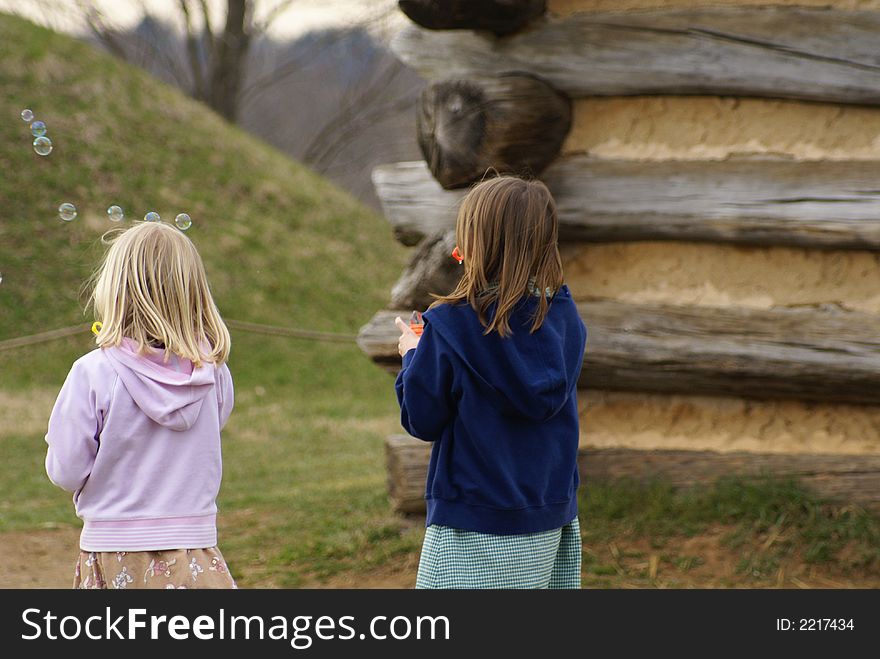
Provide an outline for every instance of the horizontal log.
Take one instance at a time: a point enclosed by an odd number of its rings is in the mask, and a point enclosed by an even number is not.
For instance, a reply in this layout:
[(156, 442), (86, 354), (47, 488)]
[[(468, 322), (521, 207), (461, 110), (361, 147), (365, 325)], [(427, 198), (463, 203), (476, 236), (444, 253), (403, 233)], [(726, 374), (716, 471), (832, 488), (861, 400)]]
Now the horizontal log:
[(459, 281), (462, 271), (461, 266), (450, 256), (456, 244), (455, 232), (451, 230), (438, 233), (423, 240), (413, 255), (408, 266), (392, 289), (390, 305), (396, 308), (419, 310), (426, 308), (433, 300), (432, 294), (443, 295), (450, 293)]
[[(646, 482), (661, 480), (679, 488), (708, 484), (724, 476), (758, 478), (768, 475), (778, 478), (793, 478), (822, 498), (852, 503), (874, 510), (880, 510), (880, 455), (812, 454), (795, 454), (674, 450), (642, 450), (630, 448), (583, 448), (579, 451), (578, 464), (582, 482), (602, 481), (609, 482), (624, 479)], [(424, 491), (431, 445), (406, 435), (394, 435), (386, 440), (389, 492), (393, 508), (400, 513), (425, 513)]]
[[(880, 162), (866, 161), (797, 162), (778, 160), (683, 161), (650, 162), (603, 160), (580, 155), (557, 159), (542, 176), (556, 199), (562, 240), (600, 242), (652, 240), (682, 240), (831, 248), (880, 250)], [(380, 166), (373, 171), (373, 181), (384, 211), (399, 241), (411, 246), (430, 234), (454, 227), (458, 206), (464, 192), (443, 190), (422, 162), (405, 162)]]
[(425, 513), (424, 495), (427, 470), (432, 445), (407, 435), (393, 435), (386, 439), (385, 446), (388, 493), (395, 511), (405, 513)]
[(432, 32), (410, 24), (393, 39), (392, 48), (402, 60), (430, 79), (518, 71), (536, 74), (571, 97), (646, 94), (709, 94), (774, 97), (861, 104), (880, 104), (880, 50), (875, 46), (880, 29), (880, 12), (793, 7), (752, 6), (675, 8), (621, 13), (582, 13), (559, 19), (538, 19), (521, 32), (501, 40), (481, 32)]
[(486, 79), (452, 79), (429, 84), (421, 94), (417, 118), (417, 140), (423, 155), (434, 177), (446, 188), (463, 187), (483, 178), (488, 170), (527, 176), (538, 176), (558, 155), (571, 124), (571, 102), (567, 97), (532, 75), (504, 74)]
[(411, 20), (426, 28), (433, 29), (466, 29), (491, 31), (499, 35), (508, 34), (519, 29), (530, 21), (544, 13), (546, 9), (546, 0), (399, 0), (398, 6)]
[[(730, 396), (762, 399), (775, 398), (880, 405), (880, 317), (837, 309), (782, 308), (766, 310), (634, 304), (603, 300), (579, 303), (578, 310), (589, 331), (585, 360), (578, 386), (591, 389)], [(394, 373), (400, 366), (394, 317), (405, 312), (381, 311), (360, 332), (357, 343), (368, 356)]]

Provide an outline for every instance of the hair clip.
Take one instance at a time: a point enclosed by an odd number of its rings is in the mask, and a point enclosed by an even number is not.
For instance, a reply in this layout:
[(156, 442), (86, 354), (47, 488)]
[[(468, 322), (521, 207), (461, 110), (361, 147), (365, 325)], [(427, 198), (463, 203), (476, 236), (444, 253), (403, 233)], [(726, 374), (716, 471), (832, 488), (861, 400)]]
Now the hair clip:
[(458, 262), (460, 266), (463, 262), (463, 258), (459, 250), (459, 246), (455, 246), (455, 247), (451, 254), (451, 257), (457, 261), (459, 261)]
[(92, 333), (96, 335), (97, 336), (101, 330), (103, 325), (101, 321), (97, 321), (92, 324), (91, 329)]

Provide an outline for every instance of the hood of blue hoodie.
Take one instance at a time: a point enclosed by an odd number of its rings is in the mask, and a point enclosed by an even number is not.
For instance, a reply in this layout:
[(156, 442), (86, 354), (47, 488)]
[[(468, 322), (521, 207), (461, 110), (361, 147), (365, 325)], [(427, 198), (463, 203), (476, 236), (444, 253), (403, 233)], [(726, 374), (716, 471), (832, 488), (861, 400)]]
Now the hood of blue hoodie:
[(168, 362), (164, 362), (164, 350), (152, 350), (148, 355), (138, 355), (133, 341), (125, 339), (120, 347), (109, 348), (104, 351), (124, 387), (141, 411), (158, 424), (176, 431), (189, 430), (198, 418), (204, 400), (211, 392), (215, 383), (215, 367), (209, 362), (195, 369), (190, 361), (172, 355)]
[(509, 319), (513, 335), (503, 339), (495, 332), (485, 336), (476, 313), (469, 305), (441, 305), (425, 313), (424, 318), (451, 348), (482, 385), (487, 395), (503, 409), (536, 421), (543, 421), (556, 415), (576, 392), (577, 382), (581, 371), (587, 333), (567, 286), (563, 286), (552, 300), (551, 307), (540, 329), (533, 333), (529, 332), (538, 300), (534, 297), (526, 298), (517, 305)]

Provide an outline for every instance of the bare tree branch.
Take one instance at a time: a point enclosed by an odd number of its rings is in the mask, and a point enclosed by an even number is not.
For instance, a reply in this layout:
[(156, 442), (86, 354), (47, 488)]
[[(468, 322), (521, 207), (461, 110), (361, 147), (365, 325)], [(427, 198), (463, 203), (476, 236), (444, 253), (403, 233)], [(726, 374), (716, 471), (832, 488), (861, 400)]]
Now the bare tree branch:
[(215, 35), (213, 30), (209, 8), (206, 0), (200, 0), (200, 5), (202, 14), (204, 29), (204, 33), (208, 42), (209, 49), (213, 50), (215, 46)]
[(106, 21), (100, 11), (93, 7), (89, 6), (81, 0), (78, 4), (81, 10), (82, 15), (94, 37), (113, 55), (123, 60), (127, 59), (125, 50), (117, 39), (115, 33), (107, 27)]
[(310, 52), (307, 60), (303, 62), (296, 56), (276, 66), (266, 73), (261, 75), (255, 80), (247, 85), (242, 92), (242, 102), (273, 86), (290, 76), (306, 70), (321, 59), (324, 53), (336, 45), (337, 40), (333, 39), (325, 42), (319, 50)]
[(198, 99), (203, 100), (206, 98), (205, 84), (200, 53), (199, 39), (192, 22), (187, 0), (179, 0), (179, 5), (184, 18), (186, 33), (185, 38), (190, 67), (193, 83), (193, 96)]
[(281, 15), (293, 4), (295, 0), (282, 0), (275, 5), (260, 22), (255, 22), (254, 26), (255, 32), (266, 32), (272, 24)]
[(305, 150), (303, 157), (304, 161), (309, 163), (316, 162), (321, 158), (322, 144), (326, 143), (329, 136), (338, 131), (341, 127), (354, 121), (359, 111), (375, 102), (377, 96), (387, 91), (388, 88), (404, 69), (403, 65), (399, 60), (393, 59), (386, 67), (384, 72), (374, 78), (370, 84), (356, 93), (352, 93), (342, 104), (342, 109), (327, 122), (314, 136)]
[(305, 160), (319, 172), (326, 172), (346, 146), (367, 128), (388, 120), (398, 113), (411, 107), (415, 102), (415, 96), (398, 98), (380, 106), (375, 107), (371, 112), (365, 113), (354, 121), (350, 122), (335, 134), (328, 142), (313, 161)]

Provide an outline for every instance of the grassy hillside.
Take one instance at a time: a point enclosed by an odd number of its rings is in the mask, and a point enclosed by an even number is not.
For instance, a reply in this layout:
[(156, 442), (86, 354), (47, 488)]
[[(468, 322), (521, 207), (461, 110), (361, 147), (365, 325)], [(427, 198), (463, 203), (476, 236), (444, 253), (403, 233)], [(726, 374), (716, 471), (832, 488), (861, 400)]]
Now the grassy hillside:
[[(100, 234), (116, 226), (107, 219), (106, 208), (113, 203), (124, 207), (128, 221), (154, 209), (167, 220), (186, 210), (195, 223), (188, 233), (203, 254), (219, 307), (226, 318), (352, 332), (387, 300), (387, 291), (404, 258), (385, 221), (321, 178), (152, 78), (83, 44), (16, 19), (0, 16), (0, 72), (4, 117), (0, 124), (0, 298), (0, 339), (83, 322), (81, 286), (101, 255)], [(370, 393), (379, 376), (356, 351), (282, 340), (236, 336), (232, 362), (241, 385), (283, 386), (308, 376), (311, 390), (337, 385), (339, 369), (347, 372), (345, 381)], [(0, 354), (2, 383), (57, 385), (72, 358), (90, 346), (88, 331), (69, 344)], [(17, 115), (26, 106), (47, 123), (56, 149), (45, 159), (33, 153), (28, 127)], [(60, 222), (55, 211), (62, 201), (74, 202), (80, 214), (73, 223)]]
[[(74, 40), (0, 14), (0, 95), (3, 99), (0, 148), (0, 340), (82, 322), (83, 334), (71, 340), (0, 353), (0, 433), (6, 464), (0, 476), (0, 531), (75, 522), (67, 495), (55, 491), (42, 474), (44, 425), (54, 397), (74, 359), (92, 347), (82, 308), (81, 286), (102, 254), (101, 234), (116, 226), (107, 219), (106, 207), (119, 204), (129, 220), (156, 209), (166, 221), (185, 210), (195, 222), (188, 233), (204, 258), (218, 305), (226, 318), (353, 333), (387, 300), (388, 289), (403, 265), (403, 251), (392, 239), (388, 224), (331, 184), (147, 75)], [(226, 435), (223, 507), (231, 562), (275, 565), (285, 583), (299, 582), (287, 565), (303, 556), (316, 558), (296, 567), (296, 573), (308, 571), (321, 553), (357, 554), (364, 546), (367, 531), (393, 523), (384, 500), (381, 435), (392, 427), (395, 410), (391, 380), (351, 345), (314, 343), (233, 332), (231, 367), (236, 382), (237, 408)], [(18, 114), (26, 106), (47, 124), (55, 150), (45, 159), (32, 152), (30, 131)], [(70, 224), (58, 220), (56, 207), (65, 200), (76, 204), (80, 215)], [(242, 533), (231, 530), (236, 514), (247, 517)], [(345, 528), (334, 530), (332, 516), (349, 515)], [(310, 535), (319, 526), (326, 531), (319, 541)], [(282, 538), (303, 538), (289, 546)]]
[[(0, 294), (0, 338), (71, 323), (80, 319), (79, 286), (101, 252), (95, 244), (102, 232), (113, 227), (104, 214), (109, 204), (120, 204), (130, 218), (142, 218), (147, 210), (157, 210), (167, 221), (185, 209), (195, 220), (189, 234), (201, 251), (225, 316), (352, 331), (387, 297), (387, 289), (401, 263), (402, 252), (391, 239), (387, 225), (340, 190), (147, 75), (75, 41), (10, 17), (0, 17), (0, 80), (5, 118), (0, 123), (0, 261), (4, 278)], [(31, 150), (29, 128), (17, 115), (26, 106), (47, 123), (56, 148), (49, 157), (41, 158)], [(55, 209), (63, 200), (75, 203), (81, 215), (71, 224), (59, 222)]]

